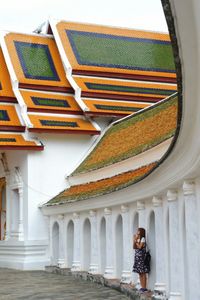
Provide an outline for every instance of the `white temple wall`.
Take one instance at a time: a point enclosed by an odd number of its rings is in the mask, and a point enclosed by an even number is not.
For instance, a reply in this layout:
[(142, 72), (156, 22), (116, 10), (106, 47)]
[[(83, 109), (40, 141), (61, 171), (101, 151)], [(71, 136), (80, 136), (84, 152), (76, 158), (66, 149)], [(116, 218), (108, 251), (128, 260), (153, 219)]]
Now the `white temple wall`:
[[(8, 171), (0, 163), (0, 177), (6, 177), (6, 203), (7, 207), (6, 218), (6, 237), (4, 241), (0, 241), (0, 266), (21, 269), (43, 269), (49, 262), (51, 250), (48, 240), (53, 237), (49, 229), (51, 225), (48, 218), (44, 217), (38, 206), (51, 198), (67, 187), (67, 183), (65, 177), (66, 173), (71, 172), (72, 170), (87, 150), (96, 137), (92, 137), (88, 135), (66, 135), (38, 134), (38, 139), (42, 140), (45, 146), (44, 151), (5, 151)], [(59, 239), (60, 246), (63, 250), (60, 249), (58, 263), (63, 266), (63, 262), (65, 261), (64, 252), (63, 239)], [(59, 231), (64, 231), (66, 227), (59, 227)]]
[(51, 135), (53, 134), (46, 135), (42, 134), (38, 137), (44, 142), (45, 148), (43, 152), (30, 152), (28, 156), (28, 166), (29, 174), (28, 178), (29, 192), (29, 201), (28, 218), (29, 222), (28, 229), (28, 236), (30, 240), (46, 239), (48, 234), (45, 222), (40, 210), (38, 209), (38, 205), (47, 201), (67, 187), (67, 183), (65, 177), (66, 174), (71, 171), (82, 157), (91, 144), (95, 137), (79, 135)]

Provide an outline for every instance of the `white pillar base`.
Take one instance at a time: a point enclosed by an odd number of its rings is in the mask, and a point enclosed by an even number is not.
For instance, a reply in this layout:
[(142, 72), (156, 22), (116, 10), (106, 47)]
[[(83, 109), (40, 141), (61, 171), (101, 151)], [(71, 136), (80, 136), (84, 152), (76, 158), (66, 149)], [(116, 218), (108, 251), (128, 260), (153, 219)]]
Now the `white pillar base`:
[(111, 279), (115, 278), (114, 273), (114, 268), (112, 267), (106, 267), (104, 275), (105, 278), (110, 279)]
[(174, 292), (170, 293), (170, 295), (169, 300), (183, 300), (183, 299), (180, 293), (177, 293)]
[(166, 291), (166, 284), (164, 283), (155, 283), (154, 291), (157, 292), (165, 293)]
[(81, 271), (81, 267), (80, 262), (76, 261), (75, 260), (72, 264), (71, 272), (72, 270), (72, 272)]
[(166, 284), (164, 283), (155, 283), (154, 291), (153, 295), (155, 299), (160, 300), (165, 300), (167, 299), (166, 292)]
[(66, 268), (66, 264), (64, 259), (58, 259), (58, 264), (59, 268), (62, 268), (60, 269), (65, 268)]
[(125, 271), (125, 269), (122, 273), (121, 280), (122, 283), (126, 283), (129, 284), (132, 280), (132, 273), (129, 271)]
[(16, 231), (12, 231), (14, 232), (11, 232), (10, 237), (11, 238), (15, 240), (22, 241), (24, 241), (24, 236), (23, 232)]
[(94, 274), (99, 274), (98, 269), (98, 264), (90, 264), (89, 271), (89, 273)]

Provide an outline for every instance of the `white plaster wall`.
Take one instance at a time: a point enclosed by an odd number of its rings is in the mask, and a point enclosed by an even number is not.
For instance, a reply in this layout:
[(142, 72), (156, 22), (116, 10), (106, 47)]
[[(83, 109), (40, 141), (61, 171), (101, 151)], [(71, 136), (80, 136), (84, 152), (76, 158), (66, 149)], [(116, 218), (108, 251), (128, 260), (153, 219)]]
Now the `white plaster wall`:
[(32, 151), (28, 152), (28, 175), (27, 179), (28, 191), (28, 240), (46, 239), (48, 237), (47, 226), (41, 212), (38, 208), (38, 205), (49, 200), (67, 187), (67, 182), (65, 178), (65, 174), (68, 173), (81, 158), (89, 147), (95, 138), (95, 137), (80, 135), (68, 135), (42, 134), (38, 136), (40, 140), (42, 140), (45, 146), (44, 152), (34, 152)]

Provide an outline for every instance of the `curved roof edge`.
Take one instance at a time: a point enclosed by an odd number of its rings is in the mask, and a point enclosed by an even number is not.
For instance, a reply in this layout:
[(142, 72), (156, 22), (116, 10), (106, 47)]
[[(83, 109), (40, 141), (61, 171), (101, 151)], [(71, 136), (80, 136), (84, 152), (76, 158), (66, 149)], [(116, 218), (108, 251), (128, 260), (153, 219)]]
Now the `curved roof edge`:
[(141, 166), (140, 168), (123, 173), (119, 174), (115, 176), (97, 181), (69, 187), (56, 196), (45, 204), (43, 206), (52, 206), (84, 200), (118, 191), (131, 185), (143, 179), (151, 173), (157, 166), (159, 162), (155, 161), (147, 165)]

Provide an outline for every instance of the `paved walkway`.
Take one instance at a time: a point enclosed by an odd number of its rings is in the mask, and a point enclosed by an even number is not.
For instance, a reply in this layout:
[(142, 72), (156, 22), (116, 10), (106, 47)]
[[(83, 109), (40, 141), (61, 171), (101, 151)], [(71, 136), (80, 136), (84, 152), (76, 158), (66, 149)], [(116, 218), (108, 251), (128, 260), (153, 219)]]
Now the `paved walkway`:
[(35, 300), (65, 300), (97, 300), (101, 299), (116, 300), (127, 300), (127, 297), (114, 290), (109, 289), (98, 284), (97, 284), (79, 279), (76, 279), (69, 275), (68, 276), (64, 276), (56, 274), (47, 273), (42, 271), (20, 271), (0, 268), (0, 300), (14, 300), (19, 299), (30, 300), (34, 299)]

